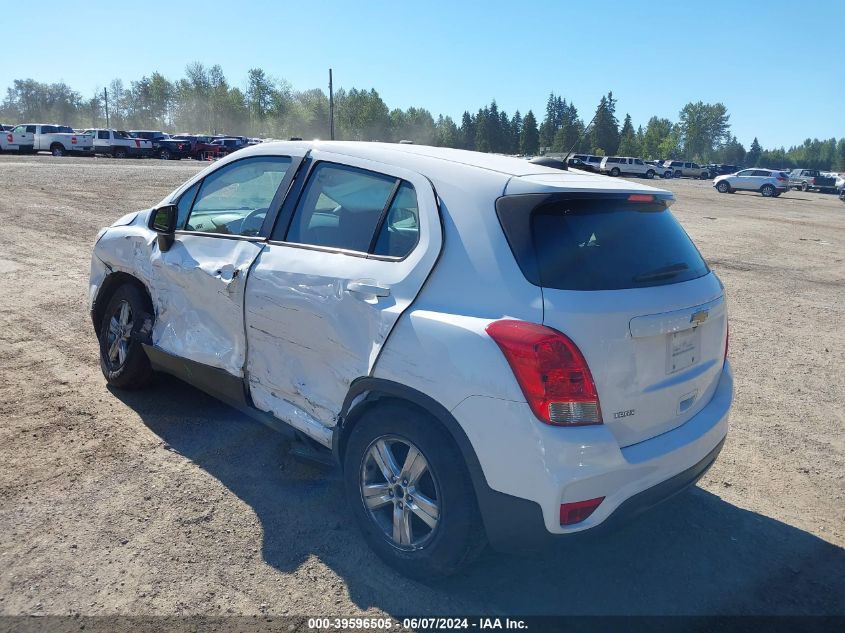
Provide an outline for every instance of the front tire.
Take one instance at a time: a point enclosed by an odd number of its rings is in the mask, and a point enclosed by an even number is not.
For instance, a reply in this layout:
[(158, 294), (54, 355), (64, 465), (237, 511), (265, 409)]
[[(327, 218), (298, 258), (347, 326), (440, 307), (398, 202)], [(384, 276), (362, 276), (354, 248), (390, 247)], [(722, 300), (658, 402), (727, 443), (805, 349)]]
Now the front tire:
[(344, 459), (344, 484), (348, 501), (367, 542), (380, 558), (403, 574), (415, 578), (450, 575), (474, 559), (484, 546), (485, 540), (472, 484), (460, 451), (446, 431), (433, 419), (416, 407), (399, 401), (389, 401), (377, 405), (363, 414), (350, 435)]
[(100, 326), (100, 366), (109, 385), (124, 389), (138, 389), (149, 383), (152, 377), (152, 371), (149, 360), (142, 346), (142, 341), (148, 339), (152, 323), (152, 307), (146, 294), (133, 284), (124, 284), (115, 291), (107, 305)]
[(171, 154), (169, 150), (163, 149), (162, 151), (161, 149), (159, 156), (161, 160), (170, 160), (171, 158)]
[(774, 197), (775, 191), (775, 187), (769, 184), (766, 184), (761, 187), (760, 191), (763, 197)]
[(729, 193), (731, 189), (729, 183), (725, 181), (721, 181), (717, 184), (716, 188), (718, 192), (723, 193)]
[(647, 171), (645, 175), (647, 179), (652, 179), (655, 177), (655, 173), (653, 169), (652, 171), (651, 169)]
[(619, 168), (615, 167), (613, 168), (612, 168), (610, 172), (610, 176), (614, 177), (618, 177), (621, 173)]
[(804, 182), (803, 182), (800, 187), (801, 191), (803, 192), (807, 192), (809, 191), (809, 187), (808, 183)]

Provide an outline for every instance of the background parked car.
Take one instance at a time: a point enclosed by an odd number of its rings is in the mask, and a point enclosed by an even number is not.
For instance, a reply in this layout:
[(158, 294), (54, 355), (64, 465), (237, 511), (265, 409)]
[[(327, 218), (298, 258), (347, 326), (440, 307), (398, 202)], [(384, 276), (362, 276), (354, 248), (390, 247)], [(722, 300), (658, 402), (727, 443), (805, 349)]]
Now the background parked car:
[(599, 156), (584, 154), (575, 154), (569, 158), (580, 160), (584, 165), (584, 169), (592, 172), (599, 173), (600, 171), (600, 165), (603, 157)]
[(164, 160), (187, 158), (191, 158), (190, 149), (190, 144), (186, 142), (172, 139), (167, 135), (160, 131), (130, 130), (129, 133), (133, 138), (142, 138), (152, 141), (153, 155)]
[(24, 153), (32, 152), (34, 143), (34, 134), (26, 132), (25, 128), (15, 131), (9, 126), (0, 125), (3, 129), (0, 132), (0, 152), (10, 152), (12, 151)]
[(664, 162), (664, 167), (672, 170), (673, 176), (677, 178), (684, 177), (703, 179), (711, 178), (711, 174), (707, 167), (699, 165), (693, 162), (668, 160)]
[(636, 175), (645, 177), (651, 180), (657, 174), (656, 167), (645, 163), (642, 159), (633, 157), (626, 157), (612, 156), (603, 158), (600, 165), (601, 172), (612, 176), (629, 175)]
[(116, 158), (139, 157), (151, 156), (153, 152), (151, 141), (144, 139), (131, 137), (127, 132), (121, 130), (93, 128), (85, 131), (84, 134), (93, 138), (94, 150), (96, 154), (112, 156)]
[(785, 172), (766, 169), (755, 168), (743, 170), (735, 174), (718, 176), (714, 179), (713, 186), (721, 193), (733, 193), (737, 191), (758, 191), (765, 197), (777, 197), (788, 190), (788, 178)]
[(66, 154), (80, 154), (94, 156), (93, 140), (89, 137), (75, 133), (69, 126), (50, 124), (22, 124), (13, 129), (13, 133), (25, 133), (32, 134), (34, 138), (33, 151), (49, 151), (55, 156), (62, 156)]
[(671, 178), (673, 174), (672, 170), (663, 166), (663, 161), (653, 160), (648, 160), (644, 163), (654, 166), (657, 174), (662, 178)]
[(222, 155), (226, 155), (243, 148), (247, 146), (242, 139), (233, 137), (231, 138), (218, 138), (211, 142), (213, 146), (215, 146)]
[(834, 192), (836, 187), (836, 179), (830, 176), (826, 176), (817, 170), (805, 169), (794, 169), (789, 174), (789, 187), (799, 189), (803, 191), (817, 190), (821, 192)]
[(220, 146), (212, 143), (212, 137), (199, 135), (181, 134), (170, 137), (174, 140), (186, 142), (190, 144), (190, 154), (192, 158), (199, 160), (204, 160), (209, 157), (216, 157), (220, 155)]

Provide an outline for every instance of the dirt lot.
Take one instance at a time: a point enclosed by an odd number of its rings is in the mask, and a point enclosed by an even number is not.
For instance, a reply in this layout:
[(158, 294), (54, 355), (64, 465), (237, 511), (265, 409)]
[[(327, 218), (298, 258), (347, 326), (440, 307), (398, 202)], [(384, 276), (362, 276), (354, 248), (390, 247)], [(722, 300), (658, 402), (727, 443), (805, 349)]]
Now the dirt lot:
[(176, 380), (163, 378), (152, 391), (129, 394), (107, 390), (98, 366), (96, 343), (86, 307), (89, 253), (97, 230), (128, 211), (152, 205), (201, 167), (197, 163), (0, 156), (0, 372), (0, 614), (301, 614), (322, 615), (470, 613), (845, 614), (845, 226), (845, 205), (830, 195), (791, 192), (776, 200), (750, 194), (718, 195), (706, 181), (657, 181), (678, 195), (674, 211), (727, 286), (731, 318), (731, 356), (737, 379), (731, 430), (721, 458), (697, 487), (607, 537), (563, 545), (541, 556), (527, 558), (488, 553), (462, 576), (426, 586), (394, 574), (371, 554), (349, 519), (337, 474), (291, 459), (280, 436)]

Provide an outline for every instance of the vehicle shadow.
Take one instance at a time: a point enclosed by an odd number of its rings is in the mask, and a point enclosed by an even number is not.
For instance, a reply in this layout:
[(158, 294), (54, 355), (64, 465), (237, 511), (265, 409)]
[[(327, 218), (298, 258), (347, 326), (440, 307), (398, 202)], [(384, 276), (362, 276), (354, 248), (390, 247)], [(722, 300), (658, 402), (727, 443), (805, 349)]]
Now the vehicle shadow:
[(294, 571), (313, 555), (342, 578), (351, 600), (363, 610), (374, 606), (392, 615), (475, 614), (845, 614), (845, 550), (781, 522), (735, 506), (697, 487), (646, 513), (618, 531), (598, 537), (565, 541), (540, 555), (506, 555), (487, 550), (478, 562), (459, 575), (442, 581), (421, 584), (403, 577), (381, 563), (364, 543), (345, 505), (339, 471), (303, 463), (284, 452), (285, 438), (176, 379), (162, 377), (152, 389), (140, 393), (114, 390), (113, 394), (137, 412), (147, 426), (173, 449), (213, 476), (253, 509), (263, 528), (262, 556), (265, 562), (282, 573)]

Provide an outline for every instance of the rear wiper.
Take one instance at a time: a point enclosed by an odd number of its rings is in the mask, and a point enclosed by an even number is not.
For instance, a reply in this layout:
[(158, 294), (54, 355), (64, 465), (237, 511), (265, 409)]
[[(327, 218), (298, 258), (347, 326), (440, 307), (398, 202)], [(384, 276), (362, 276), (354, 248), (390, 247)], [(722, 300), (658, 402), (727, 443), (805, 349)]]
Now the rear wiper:
[(637, 282), (644, 281), (649, 281), (659, 279), (668, 279), (689, 268), (687, 264), (682, 262), (673, 264), (653, 270), (633, 277), (633, 280)]

